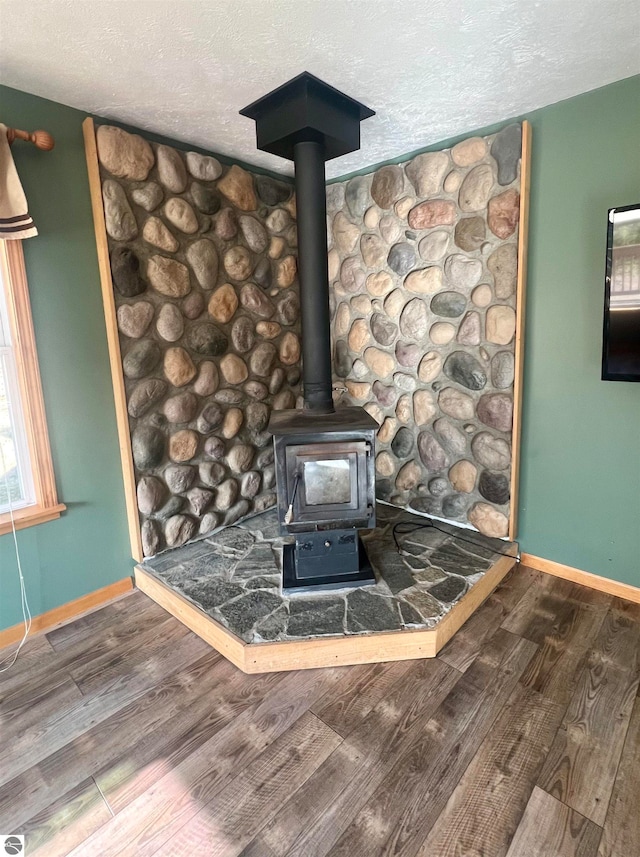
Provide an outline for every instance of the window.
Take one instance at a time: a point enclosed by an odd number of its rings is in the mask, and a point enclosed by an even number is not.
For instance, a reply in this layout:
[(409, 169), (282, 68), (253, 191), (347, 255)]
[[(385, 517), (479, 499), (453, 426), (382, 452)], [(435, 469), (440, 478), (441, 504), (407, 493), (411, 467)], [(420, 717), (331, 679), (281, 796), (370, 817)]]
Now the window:
[(0, 241), (0, 535), (11, 529), (11, 511), (17, 529), (57, 518), (65, 508), (57, 500), (35, 344), (21, 241)]
[(5, 289), (0, 294), (0, 514), (8, 512), (10, 507), (16, 510), (35, 503), (32, 473), (32, 464), (26, 440), (26, 429), (18, 382), (15, 350), (12, 341)]

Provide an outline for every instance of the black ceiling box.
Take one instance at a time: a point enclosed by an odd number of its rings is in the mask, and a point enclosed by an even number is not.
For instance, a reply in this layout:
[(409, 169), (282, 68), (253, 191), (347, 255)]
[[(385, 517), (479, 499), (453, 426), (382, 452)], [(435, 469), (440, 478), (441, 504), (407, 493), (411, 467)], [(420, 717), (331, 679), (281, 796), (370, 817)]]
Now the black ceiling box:
[(360, 121), (373, 116), (375, 112), (307, 72), (304, 72), (241, 110), (240, 114), (256, 121), (257, 148), (294, 161), (294, 145), (299, 142), (314, 140), (323, 142), (325, 161), (358, 150), (360, 146)]

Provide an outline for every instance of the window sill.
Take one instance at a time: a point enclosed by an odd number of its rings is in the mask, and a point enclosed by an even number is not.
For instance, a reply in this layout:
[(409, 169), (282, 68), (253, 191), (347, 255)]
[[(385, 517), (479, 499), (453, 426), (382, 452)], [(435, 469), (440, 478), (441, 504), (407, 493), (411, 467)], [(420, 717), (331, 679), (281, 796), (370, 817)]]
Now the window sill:
[[(17, 510), (13, 514), (13, 518), (16, 530), (22, 529), (59, 518), (66, 509), (65, 504), (58, 504), (47, 508), (37, 505), (33, 505)], [(4, 513), (0, 515), (0, 536), (12, 531), (12, 525), (10, 513)]]

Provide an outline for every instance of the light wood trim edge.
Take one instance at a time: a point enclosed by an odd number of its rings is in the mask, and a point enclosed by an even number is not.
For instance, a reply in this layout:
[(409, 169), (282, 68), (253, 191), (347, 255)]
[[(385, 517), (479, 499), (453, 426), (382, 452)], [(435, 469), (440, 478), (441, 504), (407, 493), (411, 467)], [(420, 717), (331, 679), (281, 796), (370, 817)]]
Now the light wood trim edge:
[[(0, 258), (9, 287), (7, 297), (11, 333), (16, 354), (16, 365), (22, 405), (24, 409), (25, 428), (32, 467), (36, 506), (42, 510), (58, 508), (58, 515), (65, 509), (58, 502), (41, 378), (39, 368), (35, 336), (23, 250), (21, 241), (4, 241)], [(0, 518), (4, 523), (4, 515)], [(35, 520), (31, 524), (40, 522)]]
[(503, 556), (498, 560), (454, 607), (441, 621), (437, 626), (436, 652), (440, 651), (444, 646), (462, 626), (482, 603), (489, 597), (503, 579), (515, 565), (517, 561), (516, 556)]
[(135, 584), (143, 592), (240, 669), (245, 672), (244, 642), (215, 622), (203, 611), (139, 566), (134, 569)]
[[(29, 638), (39, 633), (48, 631), (55, 627), (77, 619), (81, 616), (107, 604), (133, 590), (132, 577), (127, 577), (37, 616), (33, 618)], [(0, 648), (17, 643), (24, 635), (24, 624), (20, 623), (0, 632)]]
[(332, 638), (252, 644), (245, 647), (245, 673), (255, 673), (354, 665), (436, 657), (436, 631), (432, 629), (418, 630), (392, 631)]
[(136, 495), (136, 485), (125, 390), (112, 280), (98, 160), (96, 138), (93, 119), (89, 117), (83, 121), (83, 132), (100, 275), (103, 302), (115, 406), (130, 541), (132, 556), (139, 563), (143, 558), (143, 553)]
[(515, 352), (513, 403), (512, 452), (510, 490), (510, 509), (508, 539), (515, 542), (517, 535), (522, 419), (524, 340), (526, 312), (525, 296), (526, 288), (528, 245), (532, 130), (529, 122), (523, 121), (522, 126), (521, 176), (518, 246), (517, 261), (516, 313)]
[(640, 603), (640, 588), (628, 584), (613, 580), (579, 569), (523, 552), (521, 556), (521, 564), (536, 570), (543, 572), (629, 601)]
[(11, 532), (14, 525), (16, 530), (24, 529), (38, 524), (47, 522), (58, 518), (66, 509), (65, 504), (56, 504), (55, 506), (47, 507), (43, 507), (39, 505), (34, 505), (13, 511), (13, 525), (10, 513), (0, 514), (0, 536)]

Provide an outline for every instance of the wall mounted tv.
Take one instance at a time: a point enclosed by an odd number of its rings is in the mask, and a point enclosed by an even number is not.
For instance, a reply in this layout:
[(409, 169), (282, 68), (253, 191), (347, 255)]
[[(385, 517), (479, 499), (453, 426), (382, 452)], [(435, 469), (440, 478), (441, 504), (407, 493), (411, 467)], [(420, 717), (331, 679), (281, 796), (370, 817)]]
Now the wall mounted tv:
[(640, 204), (609, 209), (608, 216), (602, 369), (602, 380), (640, 381)]

